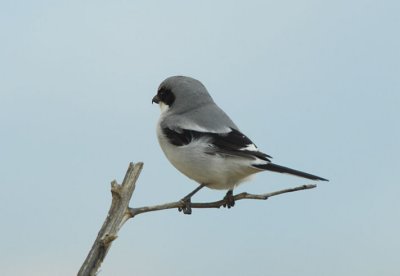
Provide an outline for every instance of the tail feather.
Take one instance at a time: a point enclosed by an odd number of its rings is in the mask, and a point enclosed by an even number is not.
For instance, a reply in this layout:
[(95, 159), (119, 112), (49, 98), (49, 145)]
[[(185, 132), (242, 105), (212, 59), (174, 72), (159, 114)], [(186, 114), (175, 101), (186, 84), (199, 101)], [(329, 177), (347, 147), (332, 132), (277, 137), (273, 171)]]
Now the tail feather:
[(297, 176), (313, 180), (330, 181), (326, 179), (318, 176), (316, 176), (311, 174), (296, 170), (286, 167), (282, 166), (272, 163), (266, 163), (268, 164), (256, 165), (252, 165), (255, 167), (261, 169), (277, 172), (282, 173), (286, 173)]

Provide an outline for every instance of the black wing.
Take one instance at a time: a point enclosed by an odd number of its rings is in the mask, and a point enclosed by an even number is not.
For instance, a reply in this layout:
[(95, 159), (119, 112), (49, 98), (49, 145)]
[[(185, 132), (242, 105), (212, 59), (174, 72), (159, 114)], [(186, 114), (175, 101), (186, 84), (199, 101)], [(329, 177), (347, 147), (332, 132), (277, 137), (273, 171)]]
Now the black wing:
[[(209, 154), (222, 154), (230, 156), (238, 156), (250, 158), (259, 158), (266, 161), (271, 161), (267, 158), (272, 158), (272, 157), (257, 150), (253, 142), (247, 137), (239, 131), (231, 128), (230, 132), (218, 134), (219, 133), (203, 132), (185, 129), (173, 130), (169, 128), (163, 128), (163, 133), (168, 139), (170, 143), (176, 146), (183, 146), (188, 144), (195, 140), (202, 138), (205, 138), (213, 149)], [(247, 147), (254, 145), (254, 150)]]

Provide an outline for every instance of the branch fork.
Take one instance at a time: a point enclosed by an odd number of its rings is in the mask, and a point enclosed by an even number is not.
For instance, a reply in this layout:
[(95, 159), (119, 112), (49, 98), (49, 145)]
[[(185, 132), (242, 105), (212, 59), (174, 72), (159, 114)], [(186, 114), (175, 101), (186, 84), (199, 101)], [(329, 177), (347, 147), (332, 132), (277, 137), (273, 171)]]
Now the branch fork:
[[(143, 163), (139, 162), (135, 164), (130, 163), (123, 181), (120, 186), (115, 179), (111, 183), (112, 203), (105, 221), (85, 261), (78, 272), (78, 276), (88, 276), (96, 275), (98, 270), (113, 242), (118, 237), (117, 234), (126, 221), (140, 214), (150, 212), (171, 209), (175, 209), (184, 210), (187, 204), (184, 200), (157, 205), (134, 208), (129, 207), (129, 203), (136, 186), (136, 182), (140, 174), (143, 167)], [(317, 186), (313, 184), (310, 184), (263, 194), (252, 194), (244, 192), (233, 196), (234, 201), (246, 199), (265, 200), (271, 197), (287, 193), (303, 190), (312, 189)], [(217, 208), (228, 205), (228, 197), (218, 201), (202, 203), (190, 203), (190, 208)]]

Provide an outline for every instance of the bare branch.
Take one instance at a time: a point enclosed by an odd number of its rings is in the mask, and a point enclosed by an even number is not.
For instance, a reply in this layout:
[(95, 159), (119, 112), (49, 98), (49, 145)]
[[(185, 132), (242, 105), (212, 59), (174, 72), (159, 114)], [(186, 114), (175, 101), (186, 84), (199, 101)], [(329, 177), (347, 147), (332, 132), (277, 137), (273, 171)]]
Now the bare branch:
[[(120, 185), (114, 180), (111, 184), (112, 202), (106, 219), (102, 226), (92, 247), (85, 261), (78, 272), (78, 276), (91, 276), (96, 274), (107, 253), (110, 248), (112, 243), (117, 237), (118, 232), (125, 222), (129, 219), (134, 217), (139, 214), (156, 211), (176, 208), (181, 209), (185, 206), (185, 202), (181, 200), (174, 202), (158, 205), (135, 208), (130, 208), (129, 203), (135, 188), (136, 183), (144, 164), (140, 162), (135, 164), (130, 163), (122, 184)], [(286, 193), (315, 188), (317, 185), (304, 185), (293, 188), (281, 190), (274, 192), (262, 194), (257, 194), (241, 193), (234, 196), (235, 201), (246, 199), (266, 200), (270, 197)], [(219, 208), (227, 204), (227, 198), (218, 201), (203, 203), (191, 203), (190, 208)]]
[[(316, 185), (311, 184), (307, 185), (304, 185), (296, 187), (263, 194), (250, 194), (245, 192), (238, 194), (234, 196), (235, 201), (246, 199), (266, 200), (270, 197), (276, 196), (281, 194), (303, 190), (312, 189), (316, 187)], [(129, 208), (130, 217), (133, 217), (139, 214), (150, 212), (170, 209), (179, 208), (183, 208), (185, 204), (182, 200), (174, 202), (158, 205), (141, 207), (137, 208)], [(226, 200), (223, 199), (218, 201), (205, 203), (191, 203), (191, 208), (219, 208), (227, 204)]]
[(122, 184), (120, 186), (115, 180), (111, 182), (112, 202), (106, 219), (85, 261), (78, 272), (78, 276), (91, 276), (96, 274), (108, 251), (112, 243), (117, 237), (118, 232), (122, 226), (130, 217), (127, 213), (129, 202), (134, 191), (136, 182), (144, 164), (140, 162), (135, 164), (130, 163), (126, 174)]

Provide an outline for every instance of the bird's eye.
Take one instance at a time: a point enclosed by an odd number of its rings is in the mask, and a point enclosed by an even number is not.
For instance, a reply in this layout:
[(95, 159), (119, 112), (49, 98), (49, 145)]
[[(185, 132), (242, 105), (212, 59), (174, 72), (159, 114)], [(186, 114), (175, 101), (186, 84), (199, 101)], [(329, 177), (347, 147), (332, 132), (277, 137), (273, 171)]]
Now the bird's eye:
[(157, 93), (160, 100), (161, 101), (165, 103), (166, 105), (171, 106), (175, 100), (175, 96), (170, 89), (163, 87), (161, 87), (158, 91), (158, 93)]

